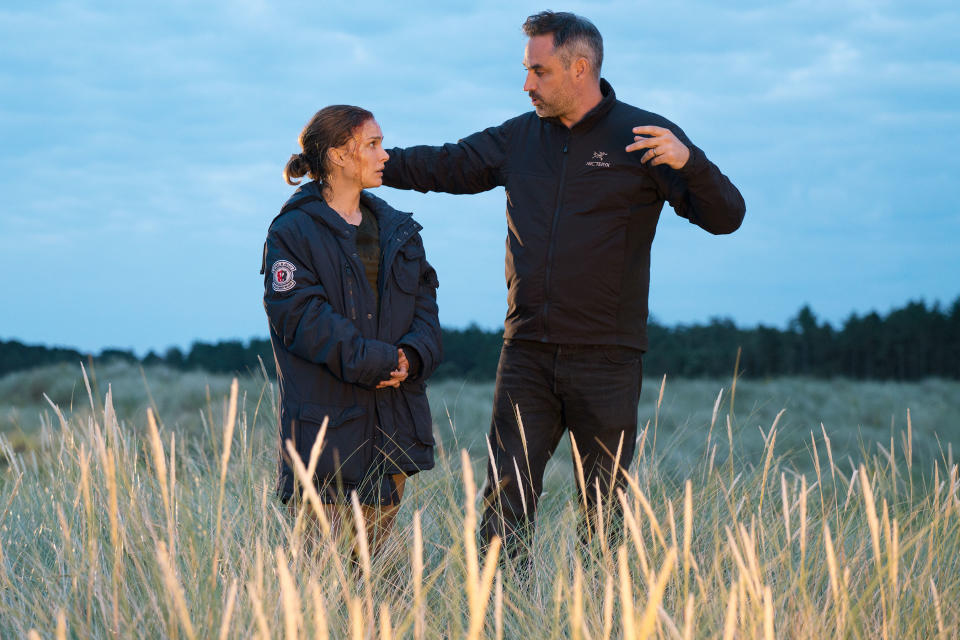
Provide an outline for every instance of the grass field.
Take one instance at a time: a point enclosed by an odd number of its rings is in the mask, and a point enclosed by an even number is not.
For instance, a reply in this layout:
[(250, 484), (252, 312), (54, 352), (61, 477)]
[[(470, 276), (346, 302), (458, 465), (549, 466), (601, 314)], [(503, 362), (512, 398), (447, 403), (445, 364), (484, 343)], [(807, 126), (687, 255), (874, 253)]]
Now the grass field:
[(241, 379), (233, 397), (229, 378), (115, 364), (90, 373), (88, 385), (78, 368), (54, 367), (0, 378), (0, 637), (94, 637), (543, 638), (750, 637), (955, 638), (960, 630), (960, 484), (952, 450), (960, 443), (960, 383), (934, 380), (910, 384), (784, 379), (768, 381), (718, 381), (646, 380), (640, 408), (641, 444), (625, 496), (626, 534), (611, 548), (600, 535), (584, 551), (577, 546), (575, 472), (566, 442), (548, 469), (538, 522), (533, 574), (526, 583), (476, 551), (477, 486), (482, 483), (492, 385), (441, 381), (429, 389), (439, 444), (437, 469), (411, 479), (396, 528), (379, 556), (354, 570), (344, 543), (322, 533), (315, 520), (290, 516), (271, 496), (276, 457), (272, 387), (257, 375)]

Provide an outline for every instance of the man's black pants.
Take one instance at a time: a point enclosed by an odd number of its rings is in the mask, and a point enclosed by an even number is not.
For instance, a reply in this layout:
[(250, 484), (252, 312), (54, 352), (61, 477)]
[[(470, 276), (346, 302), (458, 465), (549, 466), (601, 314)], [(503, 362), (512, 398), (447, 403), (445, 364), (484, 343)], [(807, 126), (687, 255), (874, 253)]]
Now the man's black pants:
[[(591, 515), (596, 511), (596, 484), (598, 480), (605, 511), (611, 507), (615, 528), (619, 507), (615, 489), (626, 485), (623, 475), (634, 455), (637, 429), (637, 410), (642, 378), (641, 350), (621, 346), (548, 344), (531, 341), (505, 339), (497, 372), (490, 442), (493, 458), (489, 460), (482, 531), (487, 543), (496, 535), (502, 538), (506, 553), (515, 558), (524, 558), (532, 540), (535, 510), (542, 491), (544, 470), (565, 431), (569, 430), (579, 451), (587, 488), (586, 499)], [(618, 474), (613, 465), (622, 437)], [(580, 482), (576, 480), (579, 501), (583, 498)], [(607, 496), (612, 492), (613, 500), (607, 504)]]

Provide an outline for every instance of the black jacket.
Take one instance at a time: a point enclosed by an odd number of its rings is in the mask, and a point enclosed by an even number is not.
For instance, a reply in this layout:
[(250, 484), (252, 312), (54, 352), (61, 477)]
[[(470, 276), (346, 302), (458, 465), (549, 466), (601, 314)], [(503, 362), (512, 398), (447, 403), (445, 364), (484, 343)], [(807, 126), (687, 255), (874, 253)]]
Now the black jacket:
[[(570, 130), (555, 118), (540, 118), (532, 111), (448, 145), (390, 149), (383, 183), (396, 188), (475, 194), (501, 185), (506, 188), (508, 310), (504, 337), (555, 343), (614, 344), (646, 349), (651, 244), (664, 201), (668, 201), (680, 216), (714, 234), (731, 233), (740, 226), (746, 208), (739, 192), (699, 148), (695, 147), (678, 127), (662, 117), (618, 101), (608, 82), (601, 80), (602, 101)], [(651, 124), (671, 129), (690, 149), (690, 158), (682, 170), (640, 163), (643, 152), (624, 152), (633, 141), (632, 127)]]
[[(280, 394), (280, 456), (278, 494), (286, 501), (295, 486), (284, 443), (291, 438), (305, 464), (324, 417), (329, 416), (328, 432), (317, 470), (317, 481), (332, 480), (338, 471), (345, 486), (356, 485), (370, 469), (378, 447), (382, 449), (389, 473), (409, 473), (432, 468), (434, 440), (424, 381), (438, 365), (442, 354), (436, 294), (438, 283), (435, 270), (427, 263), (419, 231), (422, 227), (409, 214), (396, 211), (380, 199), (365, 192), (360, 197), (376, 216), (380, 227), (379, 315), (376, 301), (356, 249), (356, 230), (322, 200), (317, 183), (311, 182), (299, 187), (270, 226), (264, 249), (264, 302), (277, 369)], [(398, 365), (397, 346), (415, 350), (421, 365), (416, 379), (408, 379), (397, 389), (374, 390)]]

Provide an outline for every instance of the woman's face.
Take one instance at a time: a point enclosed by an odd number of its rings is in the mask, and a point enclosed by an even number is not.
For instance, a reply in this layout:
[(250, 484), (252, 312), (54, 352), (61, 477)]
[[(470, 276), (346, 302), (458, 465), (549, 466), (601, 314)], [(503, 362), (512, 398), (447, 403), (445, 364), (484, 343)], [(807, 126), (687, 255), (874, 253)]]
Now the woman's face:
[(357, 181), (361, 189), (378, 187), (382, 185), (383, 168), (389, 156), (382, 146), (383, 135), (377, 122), (373, 119), (369, 119), (358, 129), (354, 138), (345, 145), (344, 150), (345, 163), (344, 168), (345, 172)]

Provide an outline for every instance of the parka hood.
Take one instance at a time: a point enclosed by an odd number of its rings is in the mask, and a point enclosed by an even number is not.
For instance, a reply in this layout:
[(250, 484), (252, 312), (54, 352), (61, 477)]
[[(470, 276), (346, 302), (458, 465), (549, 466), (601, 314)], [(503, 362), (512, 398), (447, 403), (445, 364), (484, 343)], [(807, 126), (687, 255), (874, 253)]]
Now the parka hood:
[[(335, 231), (342, 234), (349, 231), (350, 225), (335, 211), (327, 205), (323, 198), (320, 184), (315, 181), (310, 181), (299, 187), (286, 201), (277, 217), (295, 209), (300, 209), (325, 223)], [(423, 228), (413, 220), (411, 213), (396, 210), (385, 201), (366, 190), (360, 193), (361, 202), (375, 214), (382, 232), (391, 233), (405, 223), (412, 221), (417, 225), (416, 232)]]

